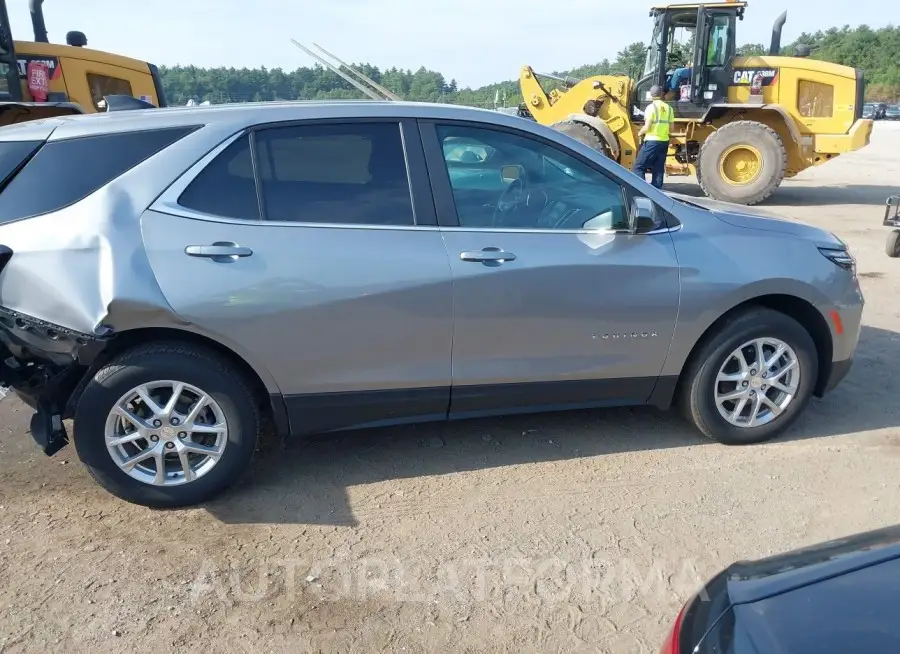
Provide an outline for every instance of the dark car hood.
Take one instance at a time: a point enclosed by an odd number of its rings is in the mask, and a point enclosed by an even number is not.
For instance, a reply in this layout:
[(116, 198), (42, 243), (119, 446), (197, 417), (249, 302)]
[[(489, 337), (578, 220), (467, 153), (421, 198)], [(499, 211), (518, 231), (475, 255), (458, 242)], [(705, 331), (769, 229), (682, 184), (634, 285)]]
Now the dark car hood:
[(737, 604), (753, 602), (828, 578), (847, 573), (871, 565), (894, 559), (900, 558), (900, 525), (858, 534), (796, 550), (764, 559), (734, 563), (726, 571), (728, 593), (732, 603)]
[(745, 207), (704, 198), (686, 197), (679, 194), (669, 193), (674, 199), (700, 206), (708, 210), (720, 220), (734, 227), (779, 233), (815, 242), (819, 247), (844, 247), (844, 243), (832, 233), (817, 227), (804, 223), (780, 218), (767, 211), (755, 208)]

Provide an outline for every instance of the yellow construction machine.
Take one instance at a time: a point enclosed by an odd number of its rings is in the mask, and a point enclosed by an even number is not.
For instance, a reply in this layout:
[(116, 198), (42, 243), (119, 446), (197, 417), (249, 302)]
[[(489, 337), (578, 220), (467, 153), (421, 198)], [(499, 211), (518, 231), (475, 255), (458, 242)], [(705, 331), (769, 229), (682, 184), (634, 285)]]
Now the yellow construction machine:
[(88, 113), (118, 109), (165, 106), (165, 99), (158, 69), (152, 64), (123, 56), (86, 48), (88, 38), (81, 32), (71, 31), (66, 34), (66, 45), (49, 43), (42, 8), (43, 0), (29, 0), (35, 41), (14, 41), (5, 0), (0, 0), (0, 126), (63, 114)]
[[(639, 146), (638, 135), (653, 84), (663, 86), (676, 117), (667, 163), (667, 174), (681, 176), (696, 175), (705, 194), (714, 199), (748, 205), (757, 204), (771, 195), (785, 178), (869, 144), (873, 121), (862, 118), (865, 86), (861, 70), (812, 59), (808, 48), (798, 47), (795, 56), (781, 56), (781, 32), (788, 14), (782, 14), (775, 23), (768, 56), (741, 56), (736, 45), (736, 23), (743, 18), (748, 2), (732, 1), (661, 5), (652, 8), (653, 32), (643, 72), (637, 82), (624, 73), (575, 80), (537, 73), (528, 65), (521, 70), (520, 86), (526, 108), (536, 121), (555, 128), (603, 152), (625, 167), (632, 167)], [(673, 63), (670, 55), (679, 50), (677, 35), (691, 35), (693, 43), (690, 61)], [(546, 91), (539, 78), (549, 78), (555, 88)]]

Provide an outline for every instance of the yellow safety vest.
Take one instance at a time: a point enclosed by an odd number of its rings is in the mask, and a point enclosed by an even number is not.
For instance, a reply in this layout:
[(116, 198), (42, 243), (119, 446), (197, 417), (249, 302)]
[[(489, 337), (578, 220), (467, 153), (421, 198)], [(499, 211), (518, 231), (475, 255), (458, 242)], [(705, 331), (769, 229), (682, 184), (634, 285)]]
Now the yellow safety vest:
[(668, 142), (670, 139), (670, 132), (674, 119), (673, 110), (668, 104), (660, 100), (654, 100), (650, 106), (655, 107), (655, 111), (649, 119), (650, 124), (645, 137), (645, 141), (663, 141)]

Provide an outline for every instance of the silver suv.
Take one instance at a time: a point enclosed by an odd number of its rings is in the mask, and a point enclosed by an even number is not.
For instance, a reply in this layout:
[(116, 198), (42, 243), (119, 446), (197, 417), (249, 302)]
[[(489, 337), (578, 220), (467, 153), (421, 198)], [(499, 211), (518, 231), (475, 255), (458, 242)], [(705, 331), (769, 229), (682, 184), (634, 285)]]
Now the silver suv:
[(76, 452), (98, 482), (120, 498), (154, 507), (201, 503), (229, 485), (248, 466), (260, 434), (270, 428), (284, 436), (360, 427), (547, 410), (624, 405), (679, 406), (704, 436), (732, 445), (772, 439), (793, 422), (813, 395), (823, 395), (847, 373), (858, 338), (863, 305), (853, 260), (844, 243), (826, 231), (796, 223), (703, 208), (663, 194), (586, 146), (549, 128), (502, 113), (449, 106), (379, 102), (331, 102), (160, 109), (34, 121), (0, 130), (0, 381), (33, 407), (32, 434), (48, 455), (68, 443), (64, 420), (73, 419)]

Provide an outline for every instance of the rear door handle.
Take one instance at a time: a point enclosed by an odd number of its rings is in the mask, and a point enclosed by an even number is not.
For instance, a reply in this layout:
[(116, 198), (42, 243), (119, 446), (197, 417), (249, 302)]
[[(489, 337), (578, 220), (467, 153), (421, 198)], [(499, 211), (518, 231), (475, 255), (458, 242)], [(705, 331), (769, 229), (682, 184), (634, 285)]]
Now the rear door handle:
[(460, 253), (460, 260), (470, 262), (479, 262), (488, 265), (499, 265), (506, 262), (516, 260), (516, 255), (496, 247), (487, 247), (480, 251), (464, 251)]
[(216, 242), (210, 245), (193, 245), (185, 247), (185, 253), (190, 256), (194, 257), (209, 258), (219, 262), (224, 262), (233, 261), (239, 258), (252, 256), (253, 252), (252, 249), (229, 242)]

